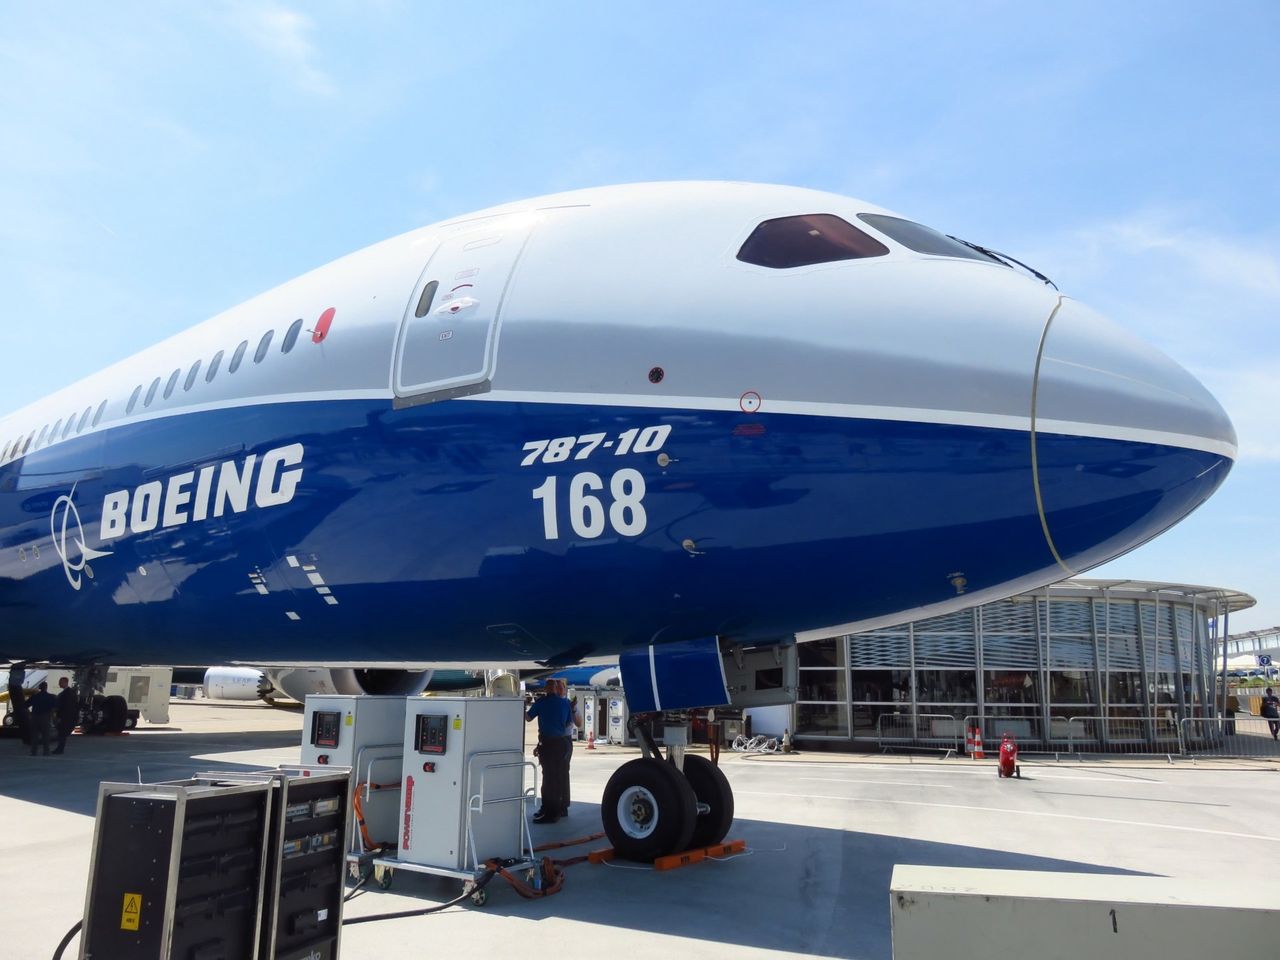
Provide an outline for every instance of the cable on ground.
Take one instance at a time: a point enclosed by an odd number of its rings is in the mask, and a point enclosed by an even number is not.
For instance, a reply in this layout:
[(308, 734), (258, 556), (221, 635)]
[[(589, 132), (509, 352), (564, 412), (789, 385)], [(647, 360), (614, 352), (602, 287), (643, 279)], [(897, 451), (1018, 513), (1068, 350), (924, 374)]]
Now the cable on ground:
[(60, 960), (66, 948), (74, 937), (81, 929), (83, 924), (83, 920), (79, 920), (73, 926), (64, 936), (58, 945), (53, 955), (52, 960)]
[(386, 920), (408, 918), (427, 915), (445, 910), (460, 903), (485, 887), (498, 872), (491, 867), (475, 881), (474, 885), (452, 900), (445, 903), (426, 908), (353, 918), (345, 918), (342, 922), (343, 926)]

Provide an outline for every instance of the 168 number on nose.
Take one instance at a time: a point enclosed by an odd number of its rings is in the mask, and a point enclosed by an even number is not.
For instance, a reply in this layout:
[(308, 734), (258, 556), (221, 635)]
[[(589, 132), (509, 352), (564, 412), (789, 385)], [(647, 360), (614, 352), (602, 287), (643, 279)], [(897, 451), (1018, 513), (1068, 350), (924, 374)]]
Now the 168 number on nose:
[[(637, 469), (627, 468), (617, 471), (608, 479), (608, 506), (598, 494), (605, 489), (605, 481), (595, 472), (585, 472), (574, 475), (568, 482), (568, 519), (574, 534), (583, 539), (599, 538), (609, 527), (622, 536), (637, 536), (645, 532), (647, 517), (642, 501), (646, 491), (644, 478)], [(545, 538), (552, 541), (559, 538), (559, 508), (556, 476), (550, 476), (531, 493), (532, 499), (541, 501)]]

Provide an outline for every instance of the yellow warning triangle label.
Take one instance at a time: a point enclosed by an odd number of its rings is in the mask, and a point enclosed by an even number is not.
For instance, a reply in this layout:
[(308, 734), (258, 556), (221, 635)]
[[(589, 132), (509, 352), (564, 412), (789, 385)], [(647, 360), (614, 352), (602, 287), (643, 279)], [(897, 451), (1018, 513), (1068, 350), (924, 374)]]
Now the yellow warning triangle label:
[(120, 927), (123, 930), (130, 930), (135, 931), (139, 930), (140, 918), (141, 895), (137, 893), (124, 893)]

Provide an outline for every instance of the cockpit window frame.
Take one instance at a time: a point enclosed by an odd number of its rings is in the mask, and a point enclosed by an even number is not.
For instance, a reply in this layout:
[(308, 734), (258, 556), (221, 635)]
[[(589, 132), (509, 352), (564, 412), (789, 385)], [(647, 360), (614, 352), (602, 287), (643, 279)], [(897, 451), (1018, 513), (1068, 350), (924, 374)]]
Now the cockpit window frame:
[(818, 212), (767, 218), (756, 223), (735, 254), (735, 259), (740, 262), (773, 270), (785, 270), (815, 267), (860, 260), (874, 259), (888, 255), (891, 249), (875, 237), (837, 214)]
[(889, 214), (865, 212), (857, 215), (858, 219), (877, 232), (907, 250), (921, 255), (971, 260), (1008, 267), (1005, 263), (941, 232), (918, 222)]

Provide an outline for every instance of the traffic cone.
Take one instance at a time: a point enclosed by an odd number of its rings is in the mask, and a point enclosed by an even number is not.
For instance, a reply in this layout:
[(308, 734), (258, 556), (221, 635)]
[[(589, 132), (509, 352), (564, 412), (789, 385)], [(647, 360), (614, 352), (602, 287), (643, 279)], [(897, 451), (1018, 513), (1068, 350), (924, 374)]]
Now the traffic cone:
[(966, 730), (965, 752), (972, 757), (974, 750), (974, 740), (975, 728), (969, 725)]
[(595, 741), (595, 737), (594, 730), (590, 730), (589, 733), (586, 749), (589, 750), (596, 750)]
[(981, 732), (981, 728), (975, 728), (974, 733), (974, 746), (973, 759), (978, 760), (985, 759)]

